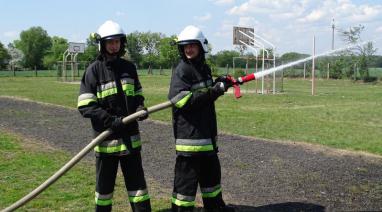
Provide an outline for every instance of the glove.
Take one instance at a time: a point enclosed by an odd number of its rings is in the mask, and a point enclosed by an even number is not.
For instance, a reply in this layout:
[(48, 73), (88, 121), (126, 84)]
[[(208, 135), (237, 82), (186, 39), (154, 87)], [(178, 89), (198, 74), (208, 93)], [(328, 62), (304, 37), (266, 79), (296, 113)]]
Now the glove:
[(233, 85), (232, 81), (226, 76), (228, 75), (222, 75), (220, 76), (217, 78), (216, 78), (214, 82), (215, 82), (215, 84), (219, 82), (225, 83), (224, 84), (224, 88), (226, 92), (230, 86), (231, 88)]
[(219, 82), (226, 82), (228, 80), (227, 75), (221, 75), (217, 77), (214, 82), (216, 83)]
[(111, 128), (113, 132), (117, 132), (121, 131), (124, 127), (125, 126), (123, 122), (122, 121), (123, 117), (120, 117), (114, 116), (111, 118), (113, 118), (110, 128)]
[(141, 121), (142, 121), (148, 118), (147, 108), (142, 105), (139, 105), (136, 110), (136, 112), (143, 110), (147, 111), (146, 112), (146, 113), (142, 115), (136, 120)]
[(225, 86), (223, 82), (217, 82), (211, 89), (211, 94), (216, 98), (222, 95), (224, 95), (225, 90), (226, 92)]

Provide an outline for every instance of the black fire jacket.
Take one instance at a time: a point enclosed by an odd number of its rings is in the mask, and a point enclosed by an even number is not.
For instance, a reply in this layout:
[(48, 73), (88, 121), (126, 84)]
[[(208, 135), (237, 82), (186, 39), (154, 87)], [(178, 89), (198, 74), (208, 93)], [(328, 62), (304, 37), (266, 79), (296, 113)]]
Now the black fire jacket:
[(190, 93), (175, 104), (176, 105), (172, 108), (173, 122), (173, 128), (176, 146), (176, 151), (178, 155), (190, 156), (204, 154), (215, 154), (217, 151), (216, 141), (217, 137), (217, 125), (214, 101), (218, 98), (211, 93), (211, 87), (213, 86), (213, 82), (211, 74), (211, 70), (207, 64), (203, 63), (186, 63), (182, 59), (172, 74), (171, 83), (168, 98), (171, 99), (180, 93), (186, 91)]
[[(124, 117), (135, 112), (139, 105), (144, 105), (144, 98), (142, 94), (142, 89), (135, 66), (131, 63), (123, 59), (119, 58), (108, 63), (102, 56), (99, 56), (96, 61), (91, 64), (87, 69), (82, 78), (78, 100), (78, 108), (83, 117), (90, 118), (95, 137), (96, 136), (111, 126), (112, 120), (116, 117)], [(137, 120), (125, 125), (125, 129), (113, 134), (105, 140), (110, 141), (96, 147), (96, 152), (111, 153), (129, 152), (133, 150), (140, 150), (140, 143), (139, 130)]]

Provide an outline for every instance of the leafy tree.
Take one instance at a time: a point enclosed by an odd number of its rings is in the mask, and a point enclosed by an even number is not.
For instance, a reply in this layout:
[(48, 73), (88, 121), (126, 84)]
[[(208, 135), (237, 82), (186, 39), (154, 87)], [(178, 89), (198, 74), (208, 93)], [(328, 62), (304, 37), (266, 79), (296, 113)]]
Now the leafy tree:
[(86, 61), (90, 62), (95, 60), (98, 54), (98, 44), (95, 39), (91, 36), (89, 36), (86, 41), (86, 46), (85, 50), (83, 54), (79, 54), (78, 59), (81, 61)]
[(232, 63), (233, 57), (239, 57), (240, 55), (241, 54), (237, 51), (231, 50), (225, 50), (217, 52), (214, 58), (215, 58), (215, 62), (218, 67), (225, 67), (227, 63), (230, 66), (228, 67), (232, 67)]
[(127, 52), (129, 56), (130, 60), (138, 65), (140, 64), (142, 60), (143, 48), (143, 44), (141, 40), (141, 33), (137, 31), (134, 32), (127, 35)]
[(305, 58), (309, 57), (310, 55), (298, 53), (296, 52), (290, 52), (283, 54), (280, 58), (280, 60), (284, 62), (285, 63), (286, 63), (299, 60)]
[(212, 74), (212, 76), (218, 77), (217, 76), (219, 75), (217, 66), (216, 65), (211, 59), (211, 57), (210, 57), (206, 59), (206, 62), (209, 66), (211, 70)]
[(372, 57), (371, 55), (371, 59), (370, 66), (373, 67), (378, 67), (382, 68), (382, 56), (377, 55), (373, 55)]
[(140, 39), (143, 45), (144, 51), (145, 52), (144, 57), (142, 63), (143, 66), (153, 67), (157, 67), (159, 60), (159, 45), (160, 41), (164, 36), (164, 35), (160, 33), (155, 33), (147, 32), (141, 34), (141, 39)]
[(45, 67), (49, 69), (53, 69), (57, 61), (62, 61), (63, 53), (67, 50), (68, 46), (68, 43), (66, 39), (57, 36), (53, 36), (51, 39), (52, 46), (51, 47), (47, 54), (45, 56), (43, 60), (43, 63)]
[(330, 78), (335, 79), (341, 79), (343, 78), (345, 74), (344, 75), (345, 70), (344, 67), (346, 66), (346, 62), (344, 58), (345, 57), (341, 57), (334, 61), (335, 62), (331, 65), (330, 70)]
[(369, 42), (365, 44), (362, 49), (359, 60), (360, 66), (360, 70), (362, 70), (361, 75), (361, 77), (365, 79), (370, 77), (369, 74), (368, 68), (369, 68), (372, 61), (374, 55), (377, 51), (376, 47), (375, 49), (372, 42)]
[[(356, 64), (359, 68), (359, 72), (362, 78), (365, 80), (369, 77), (369, 67), (372, 60), (372, 56), (376, 53), (377, 49), (374, 47), (372, 41), (365, 44), (361, 44), (361, 35), (364, 29), (364, 25), (358, 25), (360, 26), (351, 27), (347, 30), (340, 30), (340, 35), (345, 42), (351, 45), (355, 45), (354, 47), (349, 49), (349, 50), (342, 53), (344, 55), (349, 55), (352, 61), (348, 61), (348, 67)], [(346, 73), (348, 77), (352, 75), (350, 67)]]
[(176, 61), (177, 63), (178, 57), (178, 50), (176, 45), (173, 45), (173, 43), (176, 37), (174, 34), (173, 36), (169, 37), (165, 37), (160, 40), (159, 47), (159, 55), (160, 65), (164, 67), (169, 67), (174, 68)]
[(8, 61), (10, 58), (10, 56), (7, 50), (0, 41), (0, 68), (4, 68), (6, 63), (8, 63)]
[(20, 40), (14, 41), (16, 48), (20, 49), (24, 54), (24, 63), (26, 67), (32, 68), (36, 67), (39, 69), (43, 67), (43, 58), (46, 53), (50, 48), (52, 44), (50, 38), (45, 30), (41, 27), (31, 27), (31, 28), (20, 33)]
[(22, 51), (16, 48), (15, 48), (13, 44), (9, 44), (8, 47), (8, 52), (10, 56), (10, 59), (9, 64), (11, 67), (11, 69), (19, 69), (23, 67), (22, 64), (23, 58), (24, 60), (24, 55)]

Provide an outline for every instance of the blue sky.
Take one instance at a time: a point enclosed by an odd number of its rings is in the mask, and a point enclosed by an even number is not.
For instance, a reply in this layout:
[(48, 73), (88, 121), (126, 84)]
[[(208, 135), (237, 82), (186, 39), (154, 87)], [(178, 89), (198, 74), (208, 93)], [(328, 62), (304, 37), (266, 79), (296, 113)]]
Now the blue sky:
[[(33, 26), (40, 26), (46, 30), (50, 36), (61, 36), (72, 42), (84, 42), (90, 33), (96, 31), (99, 25), (109, 19), (120, 23), (127, 34), (134, 31), (148, 32), (161, 32), (169, 36), (178, 34), (186, 26), (191, 24), (200, 27), (212, 45), (214, 53), (223, 50), (235, 49), (232, 43), (232, 26), (254, 27), (255, 33), (276, 45), (276, 52), (280, 54), (293, 51), (310, 54), (312, 50), (312, 37), (316, 36), (317, 54), (331, 49), (331, 22), (334, 17), (336, 29), (344, 29), (361, 24), (366, 27), (362, 35), (363, 40), (376, 40), (374, 44), (379, 50), (377, 54), (382, 54), (382, 0), (274, 0), (270, 1), (262, 0), (158, 0), (154, 1), (144, 0), (105, 0), (81, 1), (75, 0), (57, 1), (35, 0), (31, 1), (21, 0), (0, 0), (0, 42), (6, 45), (16, 39), (21, 31), (26, 30)], [(344, 46), (336, 31), (335, 42), (335, 49)]]

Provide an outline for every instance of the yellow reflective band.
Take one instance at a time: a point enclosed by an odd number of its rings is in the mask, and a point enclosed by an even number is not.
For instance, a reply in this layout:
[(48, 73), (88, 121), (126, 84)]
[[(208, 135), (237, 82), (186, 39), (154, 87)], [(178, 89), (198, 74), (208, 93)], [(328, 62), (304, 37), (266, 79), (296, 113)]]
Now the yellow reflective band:
[(216, 197), (220, 192), (221, 194), (222, 189), (221, 191), (221, 188), (218, 188), (216, 191), (207, 193), (202, 193), (202, 197), (205, 198), (212, 198)]
[(117, 88), (110, 88), (112, 89), (108, 89), (101, 92), (97, 92), (97, 97), (100, 98), (104, 98), (106, 97), (117, 93)]
[(173, 197), (172, 198), (172, 203), (178, 206), (188, 207), (195, 206), (195, 201), (185, 201), (179, 200)]
[(141, 145), (141, 141), (140, 140), (136, 140), (131, 142), (132, 143), (132, 147), (135, 148), (142, 146)]
[(191, 92), (188, 94), (180, 100), (181, 101), (176, 102), (175, 106), (178, 108), (180, 108), (184, 106), (191, 97), (192, 96), (192, 92)]
[(119, 152), (127, 150), (127, 149), (126, 145), (122, 144), (118, 146), (99, 146), (99, 145), (94, 148), (94, 149), (96, 152), (107, 153), (112, 153)]
[(84, 99), (86, 100), (79, 101), (77, 106), (79, 109), (79, 107), (88, 105), (92, 102), (96, 102), (96, 100), (94, 99)]
[(127, 96), (134, 96), (135, 94), (134, 89), (134, 85), (129, 84), (125, 84), (121, 86), (123, 87), (122, 88), (124, 92), (125, 92)]
[(197, 152), (212, 151), (213, 149), (213, 145), (196, 146), (177, 145), (176, 144), (176, 149), (177, 151), (190, 152)]
[(145, 201), (151, 198), (149, 196), (147, 193), (146, 195), (140, 196), (133, 196), (129, 197), (129, 201), (133, 203), (137, 203)]
[(99, 199), (95, 198), (95, 201), (96, 205), (105, 206), (112, 205), (112, 200), (110, 199)]

